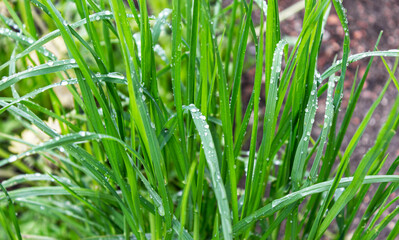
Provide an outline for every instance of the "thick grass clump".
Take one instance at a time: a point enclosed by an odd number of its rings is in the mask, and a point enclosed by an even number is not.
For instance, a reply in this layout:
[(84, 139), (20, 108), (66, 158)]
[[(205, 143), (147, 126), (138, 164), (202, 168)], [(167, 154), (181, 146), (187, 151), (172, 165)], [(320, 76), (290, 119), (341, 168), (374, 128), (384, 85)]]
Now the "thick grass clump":
[[(350, 55), (348, 21), (342, 2), (335, 0), (305, 0), (303, 28), (293, 45), (281, 38), (278, 0), (232, 1), (227, 5), (220, 0), (157, 1), (85, 0), (66, 1), (34, 0), (15, 1), (3, 0), (1, 4), (0, 72), (3, 77), (0, 81), (1, 157), (0, 230), (0, 239), (293, 239), (376, 239), (381, 231), (399, 214), (399, 208), (392, 210), (398, 199), (390, 196), (399, 188), (399, 176), (395, 175), (399, 160), (387, 161), (387, 150), (399, 124), (399, 98), (390, 103), (392, 108), (373, 145), (363, 157), (353, 173), (350, 160), (372, 116), (390, 85), (399, 86), (394, 74), (398, 62), (391, 69), (383, 57), (399, 57), (398, 50), (377, 51), (378, 39), (374, 51)], [(381, 57), (390, 77), (353, 136), (347, 136), (346, 132), (374, 57)], [(333, 7), (337, 13), (345, 33), (341, 58), (323, 73), (317, 72), (317, 62), (326, 20)], [(341, 110), (345, 77), (348, 65), (363, 58), (371, 58), (365, 74), (353, 86), (348, 105)], [(243, 72), (251, 61), (246, 51), (251, 44), (256, 50), (253, 90), (249, 103), (242, 103), (241, 83)], [(359, 211), (371, 184), (379, 184), (365, 211)], [(262, 11), (260, 23), (255, 25), (251, 18), (253, 11)], [(316, 111), (322, 112), (324, 117), (321, 125), (315, 125)], [(388, 239), (395, 239), (399, 233), (399, 224), (389, 234)], [(318, 109), (320, 98), (325, 99), (325, 107)], [(343, 146), (343, 137), (350, 137), (349, 145)], [(360, 223), (353, 225), (355, 217), (360, 217)], [(388, 172), (379, 171), (387, 164)], [(249, 141), (249, 151), (242, 146)], [(262, 94), (266, 102), (260, 103)]]

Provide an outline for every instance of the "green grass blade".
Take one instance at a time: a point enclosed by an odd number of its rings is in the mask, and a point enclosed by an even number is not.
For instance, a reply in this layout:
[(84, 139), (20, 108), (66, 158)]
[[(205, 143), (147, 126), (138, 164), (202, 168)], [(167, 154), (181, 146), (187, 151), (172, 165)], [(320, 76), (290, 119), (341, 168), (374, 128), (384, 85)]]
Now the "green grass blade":
[(1, 183), (0, 186), (0, 187), (2, 191), (6, 197), (7, 201), (8, 201), (9, 215), (12, 221), (16, 234), (18, 240), (22, 240), (22, 237), (19, 224), (17, 219), (13, 201), (8, 192)]
[(204, 149), (205, 156), (207, 161), (207, 165), (210, 173), (215, 194), (217, 199), (219, 212), (221, 219), (224, 239), (232, 239), (232, 227), (230, 215), (230, 211), (227, 199), (226, 191), (224, 187), (220, 173), (220, 171), (214, 144), (213, 142), (211, 133), (209, 129), (209, 125), (205, 121), (206, 117), (202, 115), (200, 111), (194, 106), (192, 105), (187, 108), (190, 110), (192, 117), (201, 139)]
[[(327, 182), (318, 183), (287, 195), (282, 198), (275, 200), (261, 208), (257, 210), (253, 213), (235, 224), (233, 228), (234, 236), (237, 236), (251, 226), (257, 221), (263, 218), (267, 217), (289, 205), (298, 201), (299, 201), (305, 197), (311, 195), (326, 191), (330, 188), (334, 181), (325, 181)], [(399, 177), (395, 175), (380, 175), (376, 176), (366, 176), (361, 184), (381, 183), (386, 182), (399, 182)], [(348, 187), (353, 181), (352, 176), (347, 178), (342, 178), (338, 186), (339, 188), (344, 187)]]

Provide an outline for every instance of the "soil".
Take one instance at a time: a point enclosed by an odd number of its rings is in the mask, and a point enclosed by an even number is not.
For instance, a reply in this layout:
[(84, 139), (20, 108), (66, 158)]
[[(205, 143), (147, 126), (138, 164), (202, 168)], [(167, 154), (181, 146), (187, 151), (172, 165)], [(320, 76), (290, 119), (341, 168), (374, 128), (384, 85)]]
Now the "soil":
[[(378, 49), (380, 50), (397, 49), (399, 45), (399, 4), (398, 0), (350, 0), (342, 2), (347, 11), (351, 41), (350, 45), (352, 54), (373, 50), (379, 33), (384, 31)], [(389, 76), (380, 58), (374, 58), (374, 62), (369, 73), (342, 146), (343, 151), (370, 107), (377, 98)], [(351, 173), (355, 171), (363, 156), (374, 143), (380, 129), (389, 113), (398, 93), (398, 89), (392, 83), (373, 116), (350, 161)], [(318, 61), (318, 71), (322, 73), (330, 66), (335, 57), (342, 59), (342, 45), (344, 37), (344, 32), (333, 7), (328, 18)], [(349, 65), (344, 84), (345, 88), (341, 114), (342, 121), (348, 101), (355, 74), (357, 67), (359, 72), (357, 82), (359, 82), (366, 69), (369, 59), (365, 59)], [(297, 37), (301, 30), (304, 12), (302, 11), (281, 22), (282, 37)], [(389, 155), (387, 161), (379, 174), (385, 174), (391, 164), (399, 154), (399, 134), (395, 134), (388, 151)], [(250, 68), (244, 75), (242, 84), (243, 94), (243, 102), (247, 102), (252, 91), (255, 68)], [(319, 104), (319, 112), (316, 118), (316, 124), (323, 124), (324, 99), (320, 99)], [(370, 188), (370, 195), (366, 196), (365, 202), (361, 207), (361, 214), (366, 209), (367, 204), (378, 186), (373, 184)], [(385, 239), (397, 220), (396, 217), (379, 236), (378, 239)], [(280, 11), (297, 2), (297, 0), (279, 0)], [(259, 18), (259, 12), (255, 12), (253, 16), (255, 23)], [(312, 134), (317, 138), (321, 129), (316, 129)], [(391, 68), (395, 59), (386, 58)], [(353, 226), (357, 225), (361, 216), (353, 221)], [(395, 198), (399, 193), (392, 193), (391, 199)]]

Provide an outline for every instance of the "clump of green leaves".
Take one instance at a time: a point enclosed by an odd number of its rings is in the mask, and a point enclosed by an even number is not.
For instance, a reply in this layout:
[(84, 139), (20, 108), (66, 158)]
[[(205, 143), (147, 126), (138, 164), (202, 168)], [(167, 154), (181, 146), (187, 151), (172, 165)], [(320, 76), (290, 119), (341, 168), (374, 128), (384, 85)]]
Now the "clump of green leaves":
[[(15, 137), (4, 131), (0, 135), (3, 139), (28, 145), (29, 149), (11, 156), (2, 148), (0, 166), (10, 172), (12, 176), (1, 182), (0, 210), (1, 236), (16, 240), (36, 235), (41, 237), (103, 239), (281, 239), (319, 239), (325, 236), (341, 239), (350, 234), (355, 239), (374, 239), (398, 213), (397, 208), (388, 214), (382, 214), (399, 199), (389, 197), (399, 188), (399, 177), (394, 174), (399, 162), (398, 157), (393, 163), (387, 163), (387, 149), (399, 125), (399, 97), (392, 104), (392, 108), (373, 145), (363, 157), (354, 172), (350, 172), (350, 159), (372, 116), (390, 85), (399, 86), (394, 74), (398, 63), (391, 69), (383, 57), (399, 57), (399, 50), (377, 51), (378, 37), (375, 51), (351, 55), (347, 16), (341, 0), (305, 0), (303, 27), (294, 45), (281, 38), (278, 0), (233, 1), (225, 7), (221, 1), (196, 0), (192, 1), (173, 0), (170, 7), (166, 1), (77, 0), (73, 2), (38, 0), (12, 2), (4, 0), (9, 15), (1, 17), (0, 35), (9, 43), (2, 56), (0, 71), (5, 75), (0, 82), (0, 112), (7, 122), (16, 122), (25, 129), (45, 136), (37, 145)], [(370, 108), (346, 147), (342, 143), (373, 60), (375, 56), (381, 57), (390, 76), (379, 96)], [(321, 74), (317, 70), (317, 60), (327, 17), (331, 8), (335, 8), (345, 33), (342, 58)], [(354, 82), (346, 111), (340, 111), (348, 64), (364, 58), (371, 58), (366, 71), (359, 83)], [(250, 44), (256, 49), (253, 91), (248, 104), (242, 104), (241, 81), (245, 67), (246, 49)], [(371, 184), (379, 184), (377, 191), (364, 213), (359, 210)], [(46, 44), (61, 38), (66, 50), (65, 56), (53, 53)], [(320, 98), (325, 98), (324, 120), (320, 127), (314, 124)], [(64, 87), (72, 97), (72, 107), (65, 106), (55, 90)], [(262, 12), (259, 25), (255, 25), (251, 16), (255, 10)], [(393, 240), (399, 233), (398, 225), (388, 235)], [(260, 109), (263, 79), (264, 83), (264, 111)], [(363, 213), (360, 224), (353, 226), (353, 219)], [(47, 25), (47, 34), (36, 30), (43, 24)], [(249, 152), (242, 151), (248, 137), (250, 141)], [(386, 174), (380, 172), (382, 165), (390, 164)], [(57, 129), (49, 125), (50, 119), (57, 122)], [(38, 214), (46, 224), (35, 222)], [(311, 133), (317, 128), (321, 130), (318, 137)], [(343, 123), (338, 123), (338, 115), (343, 115)], [(28, 82), (33, 82), (33, 87), (26, 88)]]

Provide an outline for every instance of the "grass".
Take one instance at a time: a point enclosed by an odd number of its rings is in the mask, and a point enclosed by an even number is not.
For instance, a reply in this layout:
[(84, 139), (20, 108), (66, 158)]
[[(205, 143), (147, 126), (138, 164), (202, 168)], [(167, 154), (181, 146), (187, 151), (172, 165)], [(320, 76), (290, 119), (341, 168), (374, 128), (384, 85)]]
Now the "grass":
[[(346, 12), (341, 1), (305, 0), (303, 27), (294, 44), (290, 45), (281, 35), (278, 0), (232, 1), (227, 7), (220, 1), (153, 1), (83, 0), (54, 2), (49, 0), (13, 1), (5, 0), (1, 3), (7, 13), (1, 16), (1, 56), (0, 107), (2, 147), (0, 165), (5, 174), (0, 185), (0, 238), (5, 239), (332, 239), (376, 239), (384, 228), (395, 219), (399, 212), (390, 206), (397, 204), (398, 198), (391, 198), (399, 186), (397, 171), (399, 159), (388, 161), (388, 149), (399, 125), (399, 97), (392, 103), (391, 110), (374, 143), (352, 173), (350, 160), (373, 114), (390, 86), (399, 87), (395, 74), (399, 55), (399, 50), (378, 51), (379, 35), (374, 51), (350, 55), (350, 37)], [(353, 136), (346, 133), (375, 56), (381, 57), (390, 77)], [(335, 61), (324, 73), (317, 72), (317, 62), (327, 17), (334, 7), (344, 31), (342, 59)], [(248, 103), (242, 103), (241, 81), (248, 57), (246, 50), (250, 44), (257, 51), (254, 60), (256, 68), (252, 94)], [(370, 57), (366, 71), (358, 83), (356, 74), (348, 106), (341, 106), (348, 64)], [(372, 184), (379, 184), (364, 213), (360, 208)], [(262, 12), (259, 26), (250, 17), (255, 10)], [(14, 133), (31, 134), (38, 140), (34, 143)], [(316, 111), (324, 114), (323, 124), (315, 125)], [(25, 147), (20, 152), (10, 153), (8, 144)], [(389, 233), (388, 239), (395, 239), (399, 234), (397, 225)], [(49, 44), (59, 41), (65, 49), (50, 49)], [(259, 106), (264, 81), (264, 110)], [(392, 68), (386, 61), (386, 57), (397, 58)], [(63, 95), (71, 96), (70, 105), (63, 104)], [(320, 99), (325, 99), (325, 109), (318, 109)], [(342, 145), (344, 137), (350, 137), (349, 145)], [(56, 92), (61, 88), (68, 89), (62, 95)], [(361, 223), (354, 225), (354, 219), (359, 216)], [(250, 140), (249, 151), (243, 144)], [(383, 166), (389, 169), (386, 173), (380, 172)], [(298, 10), (302, 6), (297, 4), (292, 9)]]

